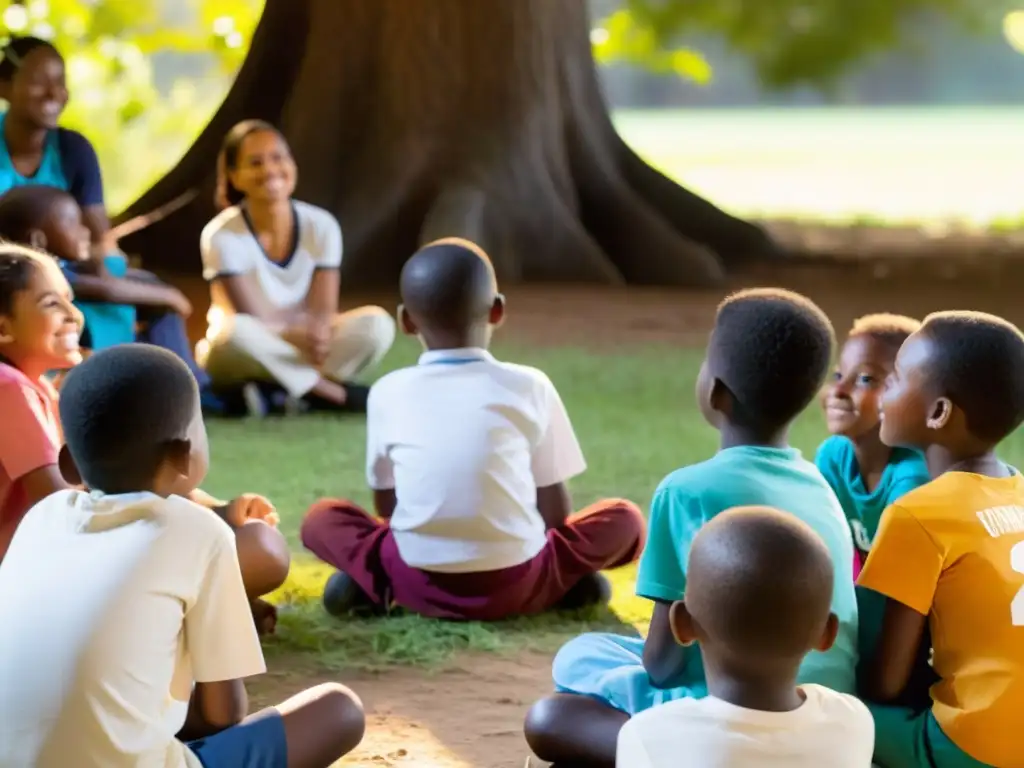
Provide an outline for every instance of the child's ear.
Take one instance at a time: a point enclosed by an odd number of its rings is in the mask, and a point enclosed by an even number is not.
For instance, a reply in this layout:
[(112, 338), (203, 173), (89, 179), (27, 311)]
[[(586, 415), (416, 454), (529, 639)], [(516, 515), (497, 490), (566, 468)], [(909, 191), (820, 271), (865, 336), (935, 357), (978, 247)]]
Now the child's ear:
[(674, 637), (681, 646), (689, 646), (697, 642), (697, 633), (694, 621), (686, 606), (684, 601), (676, 601), (670, 606), (669, 619), (670, 627)]
[(67, 445), (64, 445), (60, 450), (58, 458), (58, 467), (62, 476), (67, 484), (75, 486), (80, 485), (84, 485), (84, 482)]
[(40, 250), (46, 250), (48, 244), (48, 240), (44, 232), (39, 229), (31, 229), (28, 234), (28, 244), (33, 247)]
[(192, 467), (192, 462), (191, 458), (192, 450), (192, 445), (190, 440), (185, 438), (170, 441), (166, 444), (165, 451), (165, 465), (181, 478), (187, 478), (191, 475)]
[(0, 315), (0, 344), (8, 344), (13, 342), (14, 340), (10, 319), (4, 315)]
[(943, 397), (935, 401), (931, 409), (926, 424), (929, 429), (941, 429), (948, 424), (953, 414), (953, 404), (949, 398)]
[(821, 637), (813, 649), (821, 652), (825, 652), (831, 649), (836, 641), (839, 629), (839, 620), (835, 613), (830, 613)]
[(405, 308), (401, 303), (397, 308), (398, 323), (403, 333), (407, 335), (414, 336), (418, 334), (418, 330), (414, 322)]
[(490, 311), (488, 320), (489, 324), (496, 327), (501, 325), (505, 319), (506, 307), (506, 301), (503, 294), (497, 292)]

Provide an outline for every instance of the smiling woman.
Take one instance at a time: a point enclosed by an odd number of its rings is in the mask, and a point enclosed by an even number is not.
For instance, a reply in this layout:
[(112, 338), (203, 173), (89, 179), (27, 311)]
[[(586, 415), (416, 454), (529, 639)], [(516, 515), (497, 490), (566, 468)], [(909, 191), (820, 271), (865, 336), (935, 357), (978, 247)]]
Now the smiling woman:
[[(367, 388), (350, 382), (350, 377), (379, 362), (395, 340), (395, 322), (381, 307), (364, 307), (339, 314), (338, 307), (342, 240), (339, 222), (324, 209), (292, 199), (298, 173), (289, 148), (281, 134), (268, 123), (252, 120), (239, 123), (227, 134), (218, 162), (218, 203), (224, 210), (205, 227), (201, 239), (204, 275), (211, 285), (211, 308), (206, 342), (200, 347), (200, 358), (213, 380), (225, 385), (265, 381), (278, 384), (293, 398), (331, 409), (365, 411)], [(267, 405), (259, 403), (249, 409), (264, 412)]]
[(66, 83), (64, 58), (51, 43), (32, 36), (11, 39), (0, 51), (0, 97), (8, 103), (8, 110), (0, 116), (0, 194), (14, 187), (33, 184), (56, 187), (70, 193), (82, 209), (84, 222), (89, 229), (91, 242), (101, 256), (106, 254), (105, 239), (110, 228), (104, 201), (102, 177), (96, 153), (87, 138), (75, 131), (58, 127), (57, 123), (67, 104), (69, 95)]

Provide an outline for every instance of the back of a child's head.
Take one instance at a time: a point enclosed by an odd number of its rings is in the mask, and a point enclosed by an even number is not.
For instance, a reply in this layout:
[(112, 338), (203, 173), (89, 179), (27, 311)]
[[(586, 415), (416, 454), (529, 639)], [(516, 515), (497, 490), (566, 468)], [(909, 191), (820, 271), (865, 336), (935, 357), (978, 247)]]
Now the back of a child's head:
[(198, 408), (198, 388), (193, 374), (181, 359), (165, 349), (145, 344), (126, 344), (101, 350), (70, 371), (62, 385), (59, 409), (66, 444), (79, 474), (88, 488), (108, 493), (123, 493), (152, 490), (151, 484), (172, 443), (186, 439)]
[(980, 440), (993, 444), (1000, 442), (1024, 422), (1024, 336), (1016, 326), (1000, 317), (980, 312), (953, 311), (934, 313), (925, 319), (920, 332), (934, 344), (934, 353), (929, 357), (927, 374), (936, 395), (946, 397), (965, 414), (968, 430)]
[(709, 353), (714, 375), (728, 388), (733, 398), (733, 418), (748, 427), (759, 430), (773, 430), (785, 427), (813, 400), (823, 384), (830, 367), (835, 345), (835, 337), (831, 323), (819, 307), (802, 295), (781, 289), (759, 288), (739, 292), (728, 297), (719, 305)]
[(825, 542), (806, 524), (791, 514), (764, 507), (733, 508), (713, 518), (694, 538), (689, 555), (685, 604), (690, 615), (700, 627), (702, 649), (737, 668), (753, 672), (762, 667), (799, 661), (810, 650), (821, 648), (829, 630), (834, 574), (832, 561)]
[(847, 340), (862, 337), (869, 337), (883, 343), (892, 349), (894, 357), (899, 348), (907, 338), (920, 329), (922, 324), (919, 320), (903, 315), (888, 313), (876, 313), (863, 316), (855, 320), (847, 336)]
[(68, 193), (58, 188), (42, 185), (25, 185), (10, 189), (0, 197), (0, 239), (18, 243), (30, 244), (33, 231), (43, 229), (55, 205), (69, 197)]
[(486, 253), (472, 242), (458, 238), (448, 238), (430, 243), (418, 250), (404, 265), (400, 278), (400, 288), (403, 305), (421, 323), (437, 329), (459, 331), (486, 319), (494, 303), (497, 287), (493, 267)]

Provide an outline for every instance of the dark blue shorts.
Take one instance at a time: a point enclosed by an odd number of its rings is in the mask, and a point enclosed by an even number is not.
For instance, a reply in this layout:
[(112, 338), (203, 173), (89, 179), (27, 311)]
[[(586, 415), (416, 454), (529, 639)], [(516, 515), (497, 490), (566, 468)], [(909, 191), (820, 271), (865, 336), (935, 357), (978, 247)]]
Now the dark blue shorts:
[(204, 768), (287, 768), (287, 744), (283, 718), (277, 710), (271, 708), (260, 712), (240, 724), (208, 738), (187, 742), (188, 748), (198, 757)]

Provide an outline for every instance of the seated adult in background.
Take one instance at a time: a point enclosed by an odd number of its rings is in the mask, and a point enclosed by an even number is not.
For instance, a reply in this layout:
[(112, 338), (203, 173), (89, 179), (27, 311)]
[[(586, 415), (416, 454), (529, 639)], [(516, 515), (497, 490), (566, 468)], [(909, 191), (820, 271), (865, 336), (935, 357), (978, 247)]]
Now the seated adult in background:
[(339, 224), (329, 212), (292, 198), (297, 178), (297, 169), (285, 140), (273, 126), (261, 121), (245, 121), (235, 126), (226, 136), (219, 159), (218, 203), (225, 209), (205, 227), (200, 240), (205, 277), (211, 284), (211, 305), (207, 338), (197, 355), (217, 386), (253, 380), (276, 382), (293, 398), (303, 400), (311, 406), (333, 410), (365, 411), (368, 388), (350, 383), (351, 377), (380, 361), (394, 342), (396, 324), (388, 311), (372, 305), (339, 314), (338, 307), (342, 238)]
[(0, 116), (0, 194), (14, 187), (35, 184), (57, 187), (70, 193), (82, 209), (84, 222), (89, 231), (93, 253), (103, 257), (110, 249), (106, 240), (110, 227), (104, 202), (102, 178), (96, 154), (88, 139), (76, 131), (58, 127), (57, 123), (68, 101), (64, 59), (51, 43), (34, 37), (14, 37), (0, 51), (0, 95), (8, 104), (8, 110)]
[[(81, 218), (89, 233), (89, 258), (67, 265), (65, 273), (88, 274), (121, 278), (129, 275), (127, 260), (115, 247), (105, 206), (102, 177), (96, 153), (87, 138), (75, 131), (59, 127), (57, 123), (69, 99), (64, 60), (52, 43), (35, 37), (15, 37), (0, 49), (0, 97), (8, 103), (7, 111), (0, 115), (0, 195), (16, 187), (35, 185), (55, 187), (69, 193), (81, 210)], [(134, 341), (136, 316), (135, 302), (125, 301), (79, 301), (93, 349)], [(174, 289), (161, 285), (156, 276), (132, 270), (133, 275), (170, 294)]]

